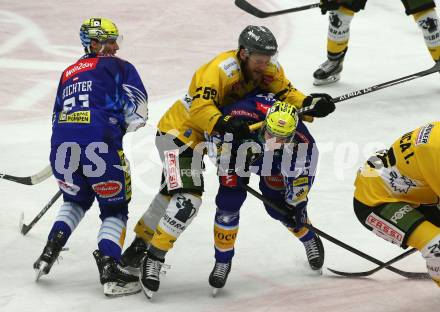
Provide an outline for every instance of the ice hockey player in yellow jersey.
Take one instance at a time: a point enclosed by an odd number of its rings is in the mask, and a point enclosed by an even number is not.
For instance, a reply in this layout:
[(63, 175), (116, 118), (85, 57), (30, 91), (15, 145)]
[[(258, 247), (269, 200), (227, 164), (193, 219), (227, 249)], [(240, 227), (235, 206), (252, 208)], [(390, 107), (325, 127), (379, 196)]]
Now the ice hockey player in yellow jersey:
[(164, 168), (162, 178), (162, 186), (149, 207), (135, 227), (136, 237), (132, 244), (124, 253), (121, 261), (129, 267), (140, 267), (141, 283), (145, 293), (149, 297), (159, 289), (159, 274), (166, 255), (180, 235), (193, 220), (202, 202), (201, 197), (204, 189), (202, 176), (205, 134), (210, 135), (214, 132), (219, 134), (232, 133), (234, 138), (239, 140), (248, 136), (250, 132), (247, 122), (242, 119), (222, 114), (219, 109), (244, 97), (249, 93), (257, 89), (275, 94), (276, 98), (286, 102), (298, 108), (308, 106), (313, 107), (309, 116), (314, 117), (323, 117), (334, 111), (335, 107), (331, 97), (326, 94), (312, 94), (307, 96), (293, 87), (285, 75), (283, 69), (276, 60), (278, 45), (273, 33), (265, 26), (247, 26), (240, 34), (237, 49), (221, 53), (209, 62), (201, 66), (194, 74), (186, 95), (175, 102), (159, 121), (156, 143)]
[(354, 210), (360, 222), (370, 230), (381, 237), (404, 248), (411, 246), (417, 248), (425, 259), (428, 272), (433, 280), (440, 286), (440, 206), (439, 202), (440, 190), (440, 122), (433, 122), (403, 135), (387, 150), (380, 151), (370, 158), (358, 172), (355, 183), (354, 204)]
[[(343, 68), (343, 62), (347, 51), (350, 33), (350, 24), (352, 19), (357, 12), (364, 9), (367, 0), (321, 0), (320, 5), (322, 13), (329, 12), (329, 21), (327, 41), (327, 59), (314, 73), (315, 85), (321, 85), (335, 82), (340, 79), (340, 73)], [(424, 40), (434, 62), (440, 62), (440, 30), (439, 19), (435, 10), (435, 4), (434, 0), (401, 0), (407, 15), (412, 15), (415, 21), (423, 33)], [(391, 36), (393, 31), (398, 31), (390, 29), (386, 35)], [(383, 27), (386, 28), (386, 21), (383, 21)]]

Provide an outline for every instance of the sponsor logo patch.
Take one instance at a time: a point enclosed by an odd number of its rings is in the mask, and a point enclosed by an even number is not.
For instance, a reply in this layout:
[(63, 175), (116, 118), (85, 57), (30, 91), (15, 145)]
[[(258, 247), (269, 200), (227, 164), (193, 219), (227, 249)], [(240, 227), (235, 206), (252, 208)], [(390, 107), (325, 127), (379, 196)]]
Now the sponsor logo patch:
[(236, 187), (238, 184), (238, 176), (236, 175), (227, 175), (225, 176), (220, 176), (220, 182), (223, 186), (232, 187)]
[(74, 184), (61, 180), (57, 180), (58, 186), (59, 186), (61, 190), (70, 195), (76, 196), (80, 189), (80, 187)]
[(293, 186), (299, 186), (308, 185), (309, 179), (308, 177), (302, 177), (295, 179), (293, 182)]
[(59, 115), (59, 123), (73, 123), (90, 124), (91, 117), (90, 115), (90, 111), (76, 111), (76, 112), (68, 114), (62, 111)]
[(301, 187), (294, 187), (293, 190), (295, 199), (293, 199), (297, 202), (299, 202), (305, 200), (307, 197), (309, 188), (307, 187), (309, 186), (305, 186)]
[(96, 183), (98, 184), (93, 184), (92, 187), (96, 194), (103, 198), (109, 198), (114, 196), (120, 193), (122, 189), (122, 183), (118, 181), (111, 180), (111, 181)]
[(421, 128), (420, 129), (416, 139), (415, 144), (416, 146), (419, 145), (428, 143), (429, 138), (432, 130), (433, 128), (433, 124), (429, 124), (425, 126), (424, 126)]
[(79, 74), (79, 73), (95, 69), (96, 66), (98, 62), (98, 58), (91, 58), (89, 59), (81, 60), (74, 64), (70, 66), (63, 72), (62, 81), (63, 84), (69, 79)]
[(414, 209), (410, 206), (409, 205), (405, 205), (396, 212), (395, 212), (391, 218), (391, 221), (396, 224), (397, 224), (398, 220), (402, 219), (407, 213), (412, 211)]
[(372, 213), (367, 217), (366, 224), (372, 227), (375, 234), (384, 239), (399, 246), (402, 244), (404, 237), (404, 232), (399, 229), (390, 223), (382, 219), (373, 213)]
[(277, 175), (279, 176), (265, 176), (263, 177), (267, 186), (271, 189), (279, 191), (279, 190), (283, 190), (285, 187), (284, 180), (282, 175)]
[(180, 169), (178, 161), (179, 155), (179, 151), (180, 150), (176, 149), (175, 150), (171, 150), (167, 151), (164, 152), (165, 160), (166, 181), (168, 190), (172, 190), (180, 188), (183, 186), (182, 183), (180, 175)]
[(231, 78), (234, 74), (235, 72), (239, 71), (239, 67), (237, 61), (233, 58), (231, 57), (220, 63), (219, 66), (224, 72), (228, 78)]

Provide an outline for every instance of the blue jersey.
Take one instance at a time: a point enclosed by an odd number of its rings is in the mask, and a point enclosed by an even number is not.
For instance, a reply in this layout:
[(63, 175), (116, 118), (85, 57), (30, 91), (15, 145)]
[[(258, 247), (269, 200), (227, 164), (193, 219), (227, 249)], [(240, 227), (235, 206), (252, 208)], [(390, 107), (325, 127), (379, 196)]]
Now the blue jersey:
[[(253, 167), (251, 172), (261, 176), (269, 186), (273, 186), (274, 190), (281, 189), (285, 189), (285, 199), (288, 204), (295, 205), (307, 201), (307, 195), (313, 183), (316, 171), (318, 152), (313, 138), (302, 121), (299, 121), (293, 141), (294, 144), (285, 145), (283, 149), (277, 150), (273, 155), (272, 161), (268, 163), (263, 156), (264, 146), (264, 141), (263, 136), (258, 130), (252, 134), (251, 140), (259, 145), (261, 152), (254, 154), (248, 152), (246, 164), (246, 168), (251, 165)], [(265, 120), (267, 111), (276, 101), (271, 94), (262, 94), (254, 93), (235, 103), (221, 108), (222, 113), (233, 116), (240, 119), (247, 120), (250, 124)], [(243, 142), (239, 142), (233, 141), (231, 149), (232, 158), (229, 168), (233, 168), (237, 169), (240, 165), (235, 163), (238, 149)]]
[(81, 145), (87, 145), (92, 142), (103, 142), (117, 149), (122, 149), (122, 137), (128, 131), (134, 131), (145, 124), (148, 115), (147, 102), (147, 94), (139, 75), (133, 65), (126, 61), (113, 56), (105, 56), (93, 54), (88, 54), (64, 70), (59, 83), (53, 113), (53, 121), (51, 147), (57, 146), (65, 142), (75, 142)]

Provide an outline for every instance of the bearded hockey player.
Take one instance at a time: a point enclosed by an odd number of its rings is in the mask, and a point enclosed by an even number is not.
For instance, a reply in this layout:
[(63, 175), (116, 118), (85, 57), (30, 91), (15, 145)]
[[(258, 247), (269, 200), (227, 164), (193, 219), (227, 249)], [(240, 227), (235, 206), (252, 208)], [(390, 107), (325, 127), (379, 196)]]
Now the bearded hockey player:
[[(343, 62), (347, 51), (350, 32), (350, 23), (355, 13), (364, 9), (367, 0), (321, 0), (320, 6), (323, 14), (329, 11), (329, 21), (327, 45), (327, 60), (315, 71), (313, 75), (315, 79), (314, 84), (319, 85), (327, 84), (335, 82), (340, 79), (340, 74), (343, 68)], [(437, 63), (440, 59), (440, 29), (439, 20), (435, 8), (435, 2), (432, 0), (402, 0), (407, 15), (412, 15), (415, 21), (421, 30), (427, 47), (431, 55), (432, 59)]]
[(132, 64), (115, 56), (118, 46), (119, 31), (111, 20), (104, 18), (92, 18), (83, 22), (80, 31), (80, 38), (86, 54), (63, 72), (59, 84), (54, 108), (50, 159), (53, 173), (63, 194), (64, 201), (49, 234), (47, 243), (41, 255), (34, 264), (34, 268), (37, 272), (37, 281), (43, 274), (48, 274), (66, 242), (96, 198), (99, 204), (102, 223), (98, 235), (98, 249), (93, 254), (96, 260), (105, 295), (112, 296), (127, 295), (141, 291), (138, 277), (127, 272), (120, 266), (121, 249), (124, 243), (129, 202), (131, 198), (131, 188), (129, 167), (122, 148), (122, 138), (126, 132), (133, 131), (145, 125), (147, 118), (147, 94), (140, 77)]
[[(214, 296), (217, 289), (224, 287), (231, 268), (232, 261), (235, 251), (234, 247), (238, 232), (240, 213), (240, 209), (244, 203), (247, 193), (243, 186), (249, 182), (249, 177), (245, 177), (239, 172), (237, 159), (246, 155), (245, 168), (254, 167), (253, 172), (261, 177), (259, 187), (265, 197), (279, 206), (285, 208), (284, 215), (265, 204), (266, 212), (273, 218), (279, 221), (304, 244), (308, 261), (311, 269), (320, 272), (324, 261), (324, 250), (322, 242), (316, 234), (304, 227), (304, 223), (310, 223), (307, 213), (308, 194), (314, 181), (318, 156), (318, 151), (313, 138), (302, 121), (298, 119), (295, 107), (274, 99), (266, 94), (257, 94), (222, 109), (223, 114), (252, 123), (265, 121), (264, 125), (261, 130), (251, 135), (245, 143), (253, 142), (259, 145), (256, 149), (261, 152), (242, 151), (240, 146), (243, 141), (237, 140), (225, 144), (221, 138), (217, 139), (220, 152), (218, 161), (220, 186), (216, 198), (217, 209), (215, 217), (214, 230), (215, 252), (215, 265), (209, 277), (209, 283), (214, 289)], [(273, 153), (273, 157), (269, 162), (267, 157), (268, 152)]]
[(370, 158), (358, 172), (355, 183), (354, 204), (354, 210), (360, 222), (368, 229), (386, 240), (403, 248), (410, 246), (417, 248), (426, 261), (427, 270), (433, 280), (440, 286), (440, 207), (439, 203), (440, 189), (440, 122), (433, 122), (405, 134), (395, 141), (388, 150), (380, 151)]
[(159, 274), (167, 253), (185, 229), (190, 225), (202, 203), (201, 197), (204, 189), (202, 175), (205, 134), (217, 133), (221, 134), (230, 133), (237, 139), (247, 137), (250, 131), (245, 121), (222, 114), (220, 109), (237, 101), (257, 88), (275, 94), (282, 100), (297, 108), (313, 104), (315, 108), (311, 115), (315, 117), (323, 117), (335, 110), (330, 96), (307, 96), (293, 87), (284, 74), (284, 70), (275, 59), (278, 49), (277, 41), (269, 29), (262, 26), (247, 26), (240, 34), (237, 49), (221, 53), (209, 62), (201, 66), (194, 74), (187, 94), (170, 108), (159, 121), (156, 143), (164, 168), (162, 178), (162, 187), (144, 214), (135, 227), (136, 237), (132, 244), (124, 253), (122, 260), (128, 267), (140, 268), (141, 281), (144, 292), (149, 299), (158, 290), (160, 285)]

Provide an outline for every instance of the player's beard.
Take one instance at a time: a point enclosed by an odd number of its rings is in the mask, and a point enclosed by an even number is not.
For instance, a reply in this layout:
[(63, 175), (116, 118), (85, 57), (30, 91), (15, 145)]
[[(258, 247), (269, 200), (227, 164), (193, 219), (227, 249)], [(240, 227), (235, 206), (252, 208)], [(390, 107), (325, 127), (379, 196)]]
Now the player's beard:
[(250, 69), (247, 62), (245, 64), (245, 68), (246, 80), (251, 81), (256, 85), (260, 85), (263, 80), (264, 74), (264, 72), (262, 71), (256, 70), (258, 69), (252, 70)]

